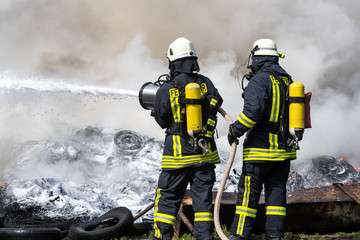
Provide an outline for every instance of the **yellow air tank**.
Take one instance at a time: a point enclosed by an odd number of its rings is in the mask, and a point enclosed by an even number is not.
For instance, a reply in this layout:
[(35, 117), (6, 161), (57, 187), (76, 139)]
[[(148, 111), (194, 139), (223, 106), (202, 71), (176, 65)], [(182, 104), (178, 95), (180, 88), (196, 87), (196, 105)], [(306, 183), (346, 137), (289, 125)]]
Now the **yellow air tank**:
[(303, 131), (304, 133), (305, 117), (305, 104), (304, 89), (304, 85), (301, 83), (297, 82), (293, 82), (289, 87), (289, 131), (291, 135), (297, 139), (297, 138), (302, 137)]
[(186, 100), (190, 100), (194, 102), (195, 103), (187, 103), (186, 106), (186, 112), (187, 130), (188, 134), (192, 137), (195, 138), (201, 133), (202, 129), (202, 117), (201, 96), (201, 92), (199, 84), (195, 83), (190, 83), (186, 85), (185, 90), (185, 96)]

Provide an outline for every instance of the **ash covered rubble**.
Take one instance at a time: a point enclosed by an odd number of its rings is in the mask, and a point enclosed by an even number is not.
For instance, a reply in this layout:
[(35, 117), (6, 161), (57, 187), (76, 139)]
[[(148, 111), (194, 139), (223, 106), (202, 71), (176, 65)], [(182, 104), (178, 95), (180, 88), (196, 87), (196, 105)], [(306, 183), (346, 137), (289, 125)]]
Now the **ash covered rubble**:
[(1, 181), (7, 184), (0, 193), (0, 225), (8, 227), (20, 226), (24, 224), (31, 224), (58, 222), (83, 222), (103, 214), (108, 211), (119, 206), (126, 206), (135, 214), (144, 209), (154, 197), (156, 184), (161, 165), (158, 160), (161, 156), (162, 144), (131, 131), (112, 129), (102, 129), (94, 127), (87, 127), (74, 132), (69, 138), (62, 141), (54, 141), (26, 142), (16, 149), (14, 162)]
[[(114, 208), (124, 206), (130, 209), (134, 215), (140, 212), (152, 203), (161, 167), (161, 157), (163, 145), (159, 142), (129, 130), (103, 129), (92, 127), (88, 127), (76, 131), (67, 139), (59, 141), (26, 142), (16, 150), (14, 163), (2, 180), (0, 195), (0, 226), (9, 227), (17, 227), (25, 225), (44, 225), (51, 226), (55, 224), (67, 226), (77, 222), (84, 222), (101, 215)], [(307, 161), (301, 160), (294, 161), (295, 166), (290, 173), (287, 189), (290, 192), (306, 188), (320, 187), (337, 183), (360, 182), (360, 175), (353, 166), (344, 160), (340, 161), (330, 156), (320, 156)], [(230, 174), (225, 191), (233, 191), (241, 173), (233, 169)], [(213, 189), (216, 190), (224, 170), (224, 166), (218, 166), (217, 171), (218, 180)], [(152, 210), (139, 219), (143, 221), (152, 220)], [(222, 159), (222, 165), (226, 163), (226, 159)]]

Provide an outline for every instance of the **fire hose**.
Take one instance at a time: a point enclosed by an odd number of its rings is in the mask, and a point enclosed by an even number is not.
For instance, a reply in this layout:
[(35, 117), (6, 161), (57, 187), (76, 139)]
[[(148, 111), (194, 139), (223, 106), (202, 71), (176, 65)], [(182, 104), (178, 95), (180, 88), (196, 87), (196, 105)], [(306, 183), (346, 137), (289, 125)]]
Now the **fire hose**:
[[(220, 203), (224, 189), (224, 188), (232, 166), (236, 152), (237, 146), (235, 142), (231, 144), (231, 149), (223, 176), (215, 199), (214, 210), (214, 220), (215, 228), (219, 236), (222, 240), (228, 240), (221, 228), (220, 221), (219, 217)], [(218, 111), (225, 119), (228, 123), (229, 125), (233, 123), (233, 122), (229, 115), (220, 107)]]

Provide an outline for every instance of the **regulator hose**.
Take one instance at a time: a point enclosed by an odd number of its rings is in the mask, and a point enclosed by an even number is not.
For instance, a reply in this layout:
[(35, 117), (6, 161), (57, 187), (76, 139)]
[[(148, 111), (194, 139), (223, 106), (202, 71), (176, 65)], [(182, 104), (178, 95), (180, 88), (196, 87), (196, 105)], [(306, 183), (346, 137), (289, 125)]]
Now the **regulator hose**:
[[(236, 153), (237, 145), (235, 142), (231, 144), (231, 149), (223, 176), (215, 199), (214, 214), (214, 222), (216, 230), (219, 236), (222, 240), (228, 240), (228, 238), (227, 238), (222, 230), (219, 217), (220, 202), (221, 200), (225, 185), (231, 169), (234, 159)], [(233, 123), (233, 121), (229, 115), (220, 107), (218, 111), (225, 119), (228, 123), (229, 125)]]

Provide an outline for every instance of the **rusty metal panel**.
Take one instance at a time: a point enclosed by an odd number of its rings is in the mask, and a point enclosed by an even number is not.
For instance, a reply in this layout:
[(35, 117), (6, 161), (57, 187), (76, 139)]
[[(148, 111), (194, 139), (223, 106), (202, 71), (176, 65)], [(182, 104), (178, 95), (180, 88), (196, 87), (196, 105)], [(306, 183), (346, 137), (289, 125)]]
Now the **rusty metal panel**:
[(287, 205), (287, 222), (286, 227), (287, 231), (293, 232), (316, 233), (324, 233), (347, 232), (355, 232), (360, 231), (360, 205), (359, 205), (353, 201), (349, 202), (343, 201), (337, 202), (321, 202), (295, 203)]
[[(233, 192), (223, 192), (220, 204), (223, 205), (231, 205), (236, 204), (236, 199), (237, 193)], [(183, 206), (192, 205), (191, 191), (187, 190), (182, 202)], [(214, 205), (215, 201), (215, 200), (217, 192), (215, 191), (213, 191), (213, 199), (212, 201)]]
[[(329, 186), (321, 187), (308, 189), (298, 190), (287, 194), (287, 204), (296, 203), (322, 202), (328, 202), (349, 201), (353, 201), (352, 197), (351, 197), (334, 184)], [(344, 188), (345, 188), (355, 196), (358, 200), (360, 195), (360, 183), (348, 183), (346, 184), (342, 184)]]
[[(342, 189), (337, 186), (336, 184), (323, 187), (319, 187), (294, 191), (287, 194), (287, 204), (298, 203), (323, 202), (328, 202), (351, 201), (360, 201), (360, 183), (347, 183), (345, 184), (341, 184)], [(236, 204), (237, 193), (233, 192), (224, 192), (221, 201), (221, 205), (229, 205)], [(182, 203), (184, 205), (192, 205), (192, 201), (191, 194), (188, 189)], [(216, 197), (216, 192), (213, 192), (213, 204)], [(260, 199), (260, 204), (265, 202), (264, 201), (263, 195)]]
[(359, 184), (355, 184), (351, 183), (352, 184), (348, 184), (334, 183), (336, 184), (332, 184), (342, 190), (343, 192), (349, 196), (349, 197), (360, 205), (360, 191)]
[[(308, 233), (331, 233), (343, 231), (347, 232), (360, 231), (360, 204), (357, 202), (360, 201), (360, 183), (348, 183), (344, 184), (334, 184), (329, 186), (298, 190), (287, 194), (287, 223), (286, 230), (295, 233), (299, 232)], [(220, 209), (220, 222), (229, 227), (232, 221), (234, 214), (236, 202), (236, 193), (225, 192), (222, 197)], [(255, 226), (254, 233), (263, 233), (265, 226), (265, 205), (262, 197), (260, 200)], [(193, 221), (192, 216), (192, 209), (191, 207), (192, 201), (190, 192), (188, 191), (183, 201), (184, 207), (184, 213), (187, 213), (190, 220)], [(213, 201), (215, 200), (216, 192), (213, 192)]]

